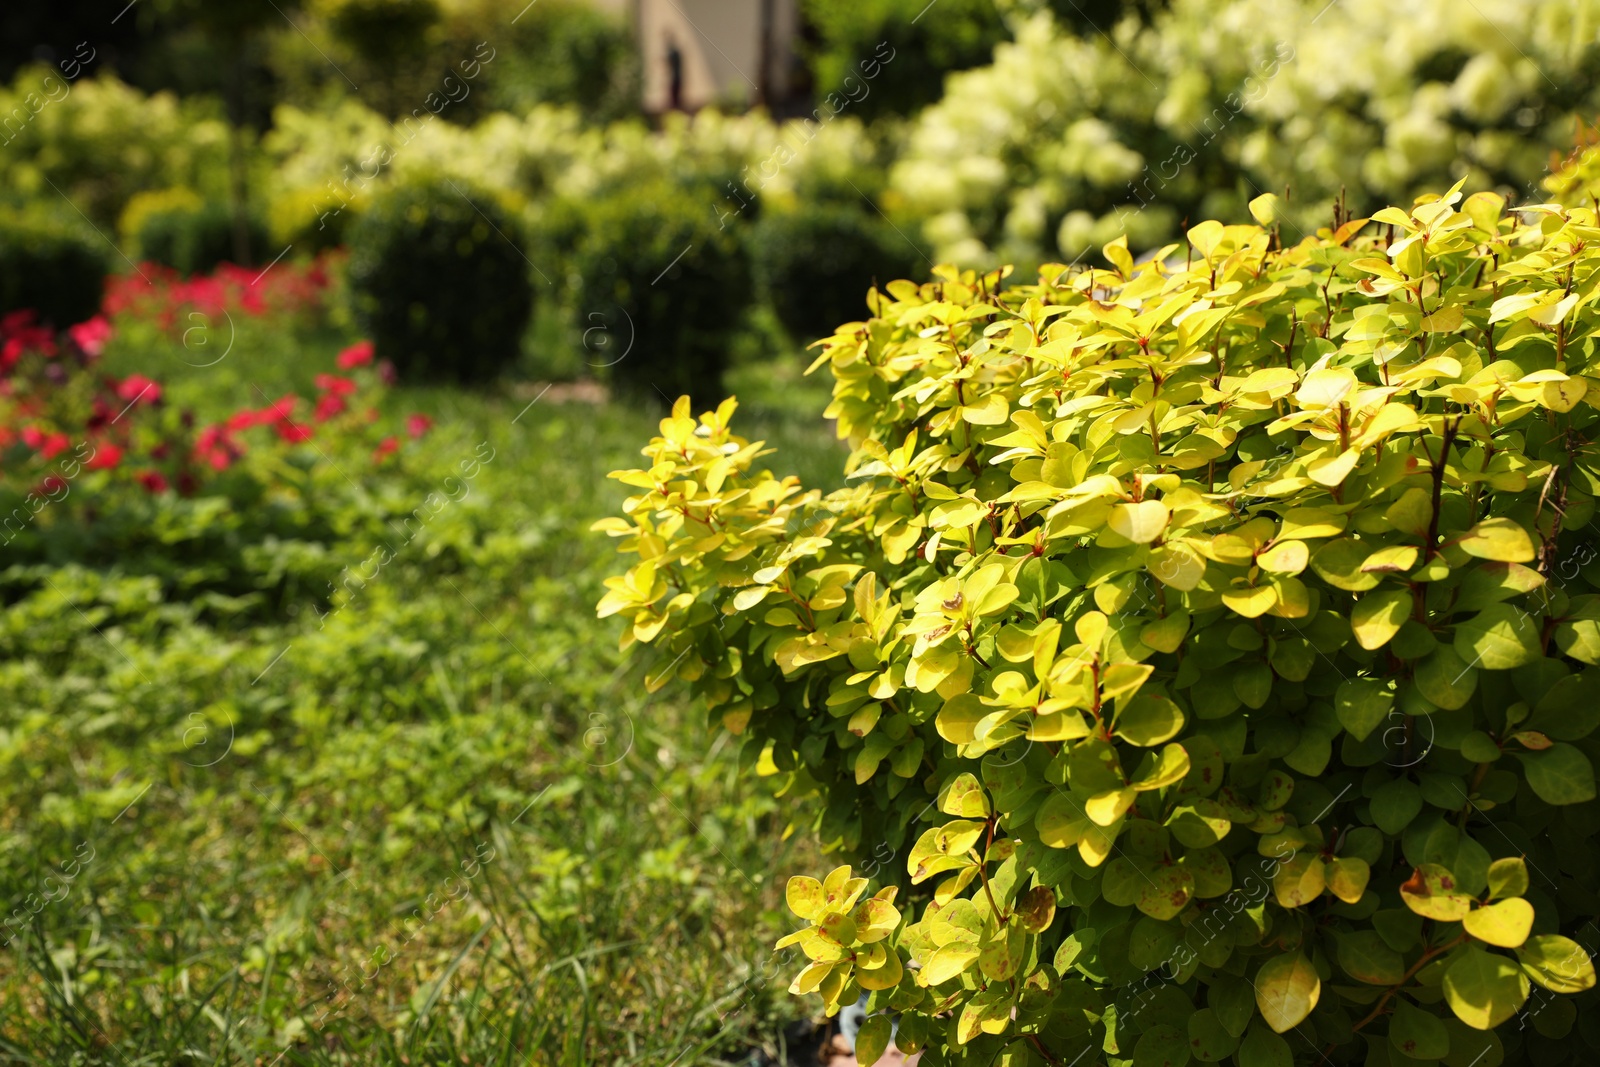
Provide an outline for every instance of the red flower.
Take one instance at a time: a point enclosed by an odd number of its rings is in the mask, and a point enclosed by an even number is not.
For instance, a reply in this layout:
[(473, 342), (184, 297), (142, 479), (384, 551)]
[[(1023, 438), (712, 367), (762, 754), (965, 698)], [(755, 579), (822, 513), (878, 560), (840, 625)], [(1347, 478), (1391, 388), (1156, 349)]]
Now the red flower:
[(88, 320), (70, 327), (67, 332), (74, 343), (87, 355), (97, 357), (102, 353), (106, 343), (114, 333), (109, 322), (103, 316), (97, 315)]
[(325, 393), (319, 399), (315, 408), (314, 417), (318, 422), (324, 422), (344, 412), (347, 406), (343, 398), (333, 393)]
[(301, 398), (293, 394), (287, 394), (282, 397), (257, 413), (257, 423), (291, 418)]
[(148, 470), (139, 473), (137, 477), (140, 484), (151, 494), (163, 493), (169, 490), (170, 486), (164, 475), (158, 471)]
[[(224, 425), (212, 425), (202, 429), (197, 437), (194, 452), (196, 457), (218, 471), (225, 470), (238, 458), (243, 454), (243, 450)], [(191, 490), (184, 488), (186, 493)]]
[(420, 439), (431, 429), (433, 422), (426, 414), (414, 413), (407, 418), (406, 427), (408, 434), (415, 439)]
[(259, 412), (247, 408), (238, 412), (229, 418), (226, 424), (226, 429), (231, 432), (235, 432), (248, 429), (272, 420), (271, 410)]
[(36, 314), (33, 309), (25, 308), (6, 313), (0, 320), (0, 335), (10, 335), (32, 325)]
[(364, 340), (352, 345), (341, 351), (337, 357), (337, 366), (343, 370), (349, 370), (356, 367), (370, 364), (373, 359), (374, 347), (372, 342)]
[(69, 446), (70, 440), (65, 433), (47, 433), (34, 426), (27, 426), (21, 432), (21, 438), (27, 446), (34, 449), (45, 459), (51, 459)]
[(373, 463), (381, 463), (385, 458), (398, 450), (399, 444), (398, 439), (392, 435), (384, 438), (373, 452)]
[(95, 453), (85, 465), (86, 470), (114, 469), (119, 466), (123, 456), (123, 451), (119, 446), (109, 443), (102, 443), (97, 448)]
[(140, 403), (156, 404), (161, 399), (162, 389), (159, 383), (141, 374), (132, 374), (118, 385), (116, 390), (118, 397), (129, 404)]
[(275, 429), (279, 437), (283, 440), (290, 443), (297, 443), (309, 439), (312, 435), (312, 429), (304, 424), (295, 423), (288, 419), (284, 419), (275, 424)]
[(318, 389), (332, 394), (341, 396), (353, 394), (357, 389), (357, 383), (352, 379), (326, 374), (318, 374), (315, 379), (315, 383)]

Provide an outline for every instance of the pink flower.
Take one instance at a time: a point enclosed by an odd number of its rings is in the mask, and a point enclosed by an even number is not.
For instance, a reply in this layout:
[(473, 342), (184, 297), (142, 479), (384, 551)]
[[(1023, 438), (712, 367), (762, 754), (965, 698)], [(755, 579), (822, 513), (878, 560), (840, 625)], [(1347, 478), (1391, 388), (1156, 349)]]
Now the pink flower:
[(137, 480), (149, 493), (154, 494), (167, 492), (170, 487), (166, 478), (158, 471), (148, 470), (140, 472), (137, 476)]
[(343, 370), (349, 370), (359, 366), (368, 365), (373, 361), (374, 347), (372, 341), (364, 340), (352, 345), (341, 351), (337, 357), (337, 366)]
[(388, 456), (397, 451), (399, 447), (398, 439), (393, 435), (383, 438), (373, 453), (373, 460), (375, 464), (380, 463)]
[(88, 320), (70, 327), (67, 332), (74, 343), (86, 354), (93, 357), (99, 356), (114, 332), (110, 324), (103, 316), (97, 315)]
[(433, 427), (433, 420), (424, 414), (414, 413), (407, 418), (406, 423), (407, 432), (414, 439), (420, 439)]
[(318, 374), (315, 379), (317, 388), (328, 393), (341, 396), (353, 394), (357, 389), (357, 383), (352, 379), (326, 374)]
[(348, 408), (343, 398), (333, 393), (325, 393), (318, 400), (314, 414), (315, 421), (324, 422), (342, 413)]
[(99, 445), (95, 453), (85, 465), (86, 470), (114, 469), (122, 463), (123, 451), (119, 446), (107, 442)]
[(259, 412), (245, 408), (229, 418), (226, 424), (227, 431), (235, 432), (248, 429), (272, 420), (271, 412)]
[(140, 374), (132, 374), (119, 384), (116, 391), (119, 398), (128, 403), (141, 403), (154, 404), (160, 401), (162, 393), (161, 385), (153, 380)]

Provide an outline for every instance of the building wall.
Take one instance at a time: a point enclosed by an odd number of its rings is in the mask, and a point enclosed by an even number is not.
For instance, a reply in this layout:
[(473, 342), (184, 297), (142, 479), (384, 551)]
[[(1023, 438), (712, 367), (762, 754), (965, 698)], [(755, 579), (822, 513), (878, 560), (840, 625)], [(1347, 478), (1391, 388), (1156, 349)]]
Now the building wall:
[[(797, 0), (632, 0), (643, 62), (643, 107), (654, 114), (672, 108), (671, 52), (675, 47), (681, 58), (681, 108), (692, 111), (713, 104), (746, 106), (764, 103), (770, 107), (783, 102), (790, 91), (798, 22)], [(763, 44), (764, 20), (767, 40)]]

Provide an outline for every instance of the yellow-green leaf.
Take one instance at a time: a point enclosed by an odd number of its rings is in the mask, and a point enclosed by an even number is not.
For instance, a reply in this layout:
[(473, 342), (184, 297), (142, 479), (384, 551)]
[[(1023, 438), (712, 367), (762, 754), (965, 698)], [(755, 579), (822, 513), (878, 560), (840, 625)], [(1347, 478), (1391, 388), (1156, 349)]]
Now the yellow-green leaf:
[(1519, 897), (1513, 897), (1472, 910), (1462, 920), (1464, 929), (1477, 940), (1503, 948), (1521, 947), (1531, 932), (1535, 911), (1527, 901)]
[(1274, 1032), (1282, 1033), (1293, 1028), (1305, 1019), (1316, 1006), (1320, 997), (1320, 980), (1312, 964), (1297, 951), (1269, 959), (1259, 970), (1254, 983), (1258, 1007), (1264, 1019)]

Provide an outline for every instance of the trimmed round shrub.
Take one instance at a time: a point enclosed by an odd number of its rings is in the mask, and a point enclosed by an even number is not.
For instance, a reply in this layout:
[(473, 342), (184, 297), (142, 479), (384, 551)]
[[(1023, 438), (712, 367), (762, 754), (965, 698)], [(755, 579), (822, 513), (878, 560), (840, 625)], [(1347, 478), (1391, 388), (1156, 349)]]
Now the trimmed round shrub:
[[(136, 258), (156, 262), (187, 276), (212, 272), (220, 263), (237, 261), (233, 209), (225, 202), (205, 200), (190, 189), (178, 187), (134, 195), (123, 212), (120, 228)], [(265, 224), (253, 214), (245, 220), (251, 259), (267, 259), (270, 240)]]
[[(575, 239), (569, 227), (561, 227), (574, 248), (571, 264), (577, 280), (572, 307), (591, 366), (607, 368), (618, 389), (640, 395), (673, 397), (688, 389), (717, 388), (727, 364), (730, 348), (752, 294), (748, 260), (735, 226), (720, 227), (713, 212), (714, 195), (708, 191), (702, 198), (673, 184), (662, 182), (615, 191), (580, 209), (584, 229)], [(571, 211), (556, 213), (570, 220)]]
[(368, 209), (350, 229), (350, 280), (354, 307), (379, 356), (391, 360), (402, 375), (419, 379), (482, 382), (493, 378), (516, 360), (534, 302), (534, 289), (518, 222), (498, 205), (491, 194), (456, 179), (428, 178), (397, 185), (376, 196)]
[(1593, 526), (1600, 487), (1600, 246), (1592, 207), (1507, 213), (1504, 198), (1455, 190), (1285, 241), (1271, 196), (1250, 205), (1261, 226), (1206, 222), (1138, 266), (1122, 240), (1102, 248), (1106, 270), (1046, 265), (1033, 283), (941, 266), (930, 283), (890, 282), (866, 328), (830, 338), (820, 359), (836, 378), (828, 414), (851, 445), (852, 487), (825, 496), (756, 467), (759, 447), (731, 433), (732, 400), (696, 418), (685, 395), (630, 472), (627, 516), (598, 524), (638, 561), (608, 583), (599, 614), (624, 618), (623, 647), (650, 645), (649, 691), (678, 680), (745, 746), (740, 765), (770, 779), (841, 865), (788, 881), (796, 994), (818, 993), (829, 1015), (866, 996), (857, 1060), (873, 1064), (889, 1040), (944, 1067), (1229, 1063), (1241, 1067), (1431, 1064), (1580, 1067), (1600, 1060), (1596, 759), (1600, 761), (1600, 563)]
[(61, 328), (87, 320), (99, 311), (105, 278), (111, 265), (104, 240), (78, 221), (61, 218), (49, 210), (30, 206), (16, 209), (0, 209), (0, 313), (26, 309), (34, 309), (40, 321)]
[(922, 261), (907, 239), (885, 222), (848, 205), (806, 206), (793, 213), (766, 213), (751, 232), (751, 252), (760, 291), (790, 334), (804, 343), (832, 333), (838, 323), (865, 318), (868, 288), (919, 274)]

